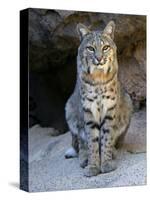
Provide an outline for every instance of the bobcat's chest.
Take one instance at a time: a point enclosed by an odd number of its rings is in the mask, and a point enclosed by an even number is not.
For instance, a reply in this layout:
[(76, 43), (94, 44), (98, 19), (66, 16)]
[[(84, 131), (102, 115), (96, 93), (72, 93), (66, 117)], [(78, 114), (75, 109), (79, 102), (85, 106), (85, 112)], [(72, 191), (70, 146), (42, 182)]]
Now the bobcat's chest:
[(90, 111), (92, 114), (96, 122), (99, 122), (100, 120), (100, 106), (101, 98), (100, 91), (98, 87), (96, 88), (92, 86), (89, 87), (88, 88), (87, 86), (86, 91), (85, 90), (82, 94), (82, 102), (83, 108), (90, 110)]
[(82, 92), (82, 96), (81, 100), (82, 102), (83, 108), (90, 110), (93, 116), (95, 121), (99, 123), (101, 121), (102, 121), (106, 114), (109, 109), (116, 103), (116, 99), (113, 93), (107, 88), (105, 89), (104, 87), (103, 89), (98, 86), (97, 87), (93, 86), (87, 86)]

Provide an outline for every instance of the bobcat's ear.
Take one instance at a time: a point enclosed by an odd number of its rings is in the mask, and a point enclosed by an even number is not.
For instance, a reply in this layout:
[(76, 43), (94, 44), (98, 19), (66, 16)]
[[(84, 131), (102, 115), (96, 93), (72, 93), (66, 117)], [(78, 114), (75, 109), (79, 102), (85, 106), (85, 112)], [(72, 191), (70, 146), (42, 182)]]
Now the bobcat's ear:
[(109, 36), (113, 39), (114, 39), (115, 25), (114, 21), (110, 21), (105, 28), (103, 32), (103, 34), (105, 34)]
[(80, 40), (91, 31), (84, 25), (80, 23), (78, 24), (77, 25), (77, 31), (79, 35), (80, 39)]

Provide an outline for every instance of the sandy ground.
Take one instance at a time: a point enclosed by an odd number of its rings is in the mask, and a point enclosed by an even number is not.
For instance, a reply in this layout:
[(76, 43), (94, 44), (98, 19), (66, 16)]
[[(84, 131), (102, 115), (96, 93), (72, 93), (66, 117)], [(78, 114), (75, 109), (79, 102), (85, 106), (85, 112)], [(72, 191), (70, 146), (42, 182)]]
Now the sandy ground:
[[(83, 175), (83, 170), (79, 167), (79, 163), (78, 158), (69, 159), (65, 159), (64, 156), (65, 151), (70, 147), (71, 141), (71, 137), (69, 133), (62, 135), (54, 137), (51, 136), (53, 129), (47, 128), (41, 128), (40, 126), (36, 125), (29, 130), (29, 191), (32, 192), (42, 191), (65, 190), (75, 189), (96, 188), (122, 186), (142, 185), (146, 184), (146, 153), (130, 153), (124, 148), (119, 151), (117, 157), (118, 168), (114, 171), (106, 174), (100, 174), (94, 177), (88, 178)], [(145, 149), (146, 143), (146, 114), (145, 110), (143, 110), (134, 114), (131, 123), (127, 136), (125, 139), (126, 147), (129, 145), (131, 147), (136, 145), (140, 146), (140, 149)]]

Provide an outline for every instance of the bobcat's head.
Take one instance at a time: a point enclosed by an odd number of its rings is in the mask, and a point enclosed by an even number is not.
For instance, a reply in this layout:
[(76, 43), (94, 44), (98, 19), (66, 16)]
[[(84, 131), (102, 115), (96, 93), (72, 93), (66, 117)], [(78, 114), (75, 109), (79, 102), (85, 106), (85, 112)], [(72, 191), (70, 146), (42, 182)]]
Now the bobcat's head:
[(77, 30), (79, 34), (81, 42), (81, 43), (78, 50), (78, 55), (80, 59), (80, 65), (82, 72), (83, 72), (88, 75), (95, 76), (97, 79), (100, 78), (102, 79), (108, 75), (109, 76), (115, 72), (117, 71), (117, 66), (116, 62), (117, 62), (116, 52), (117, 48), (113, 40), (114, 36), (115, 25), (113, 21), (110, 21), (102, 32), (100, 31), (90, 31), (86, 26), (82, 24), (78, 24), (77, 26)]

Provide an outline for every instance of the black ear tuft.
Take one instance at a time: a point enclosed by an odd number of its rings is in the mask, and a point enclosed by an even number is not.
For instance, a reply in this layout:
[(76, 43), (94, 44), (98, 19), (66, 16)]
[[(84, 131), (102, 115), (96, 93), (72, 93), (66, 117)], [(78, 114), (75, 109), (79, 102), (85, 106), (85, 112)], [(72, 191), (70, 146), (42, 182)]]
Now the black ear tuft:
[(110, 21), (105, 28), (103, 32), (103, 34), (105, 34), (109, 36), (113, 39), (114, 39), (115, 25), (114, 21)]
[(78, 24), (77, 25), (77, 31), (79, 35), (80, 39), (80, 40), (91, 31), (84, 25), (80, 23)]

